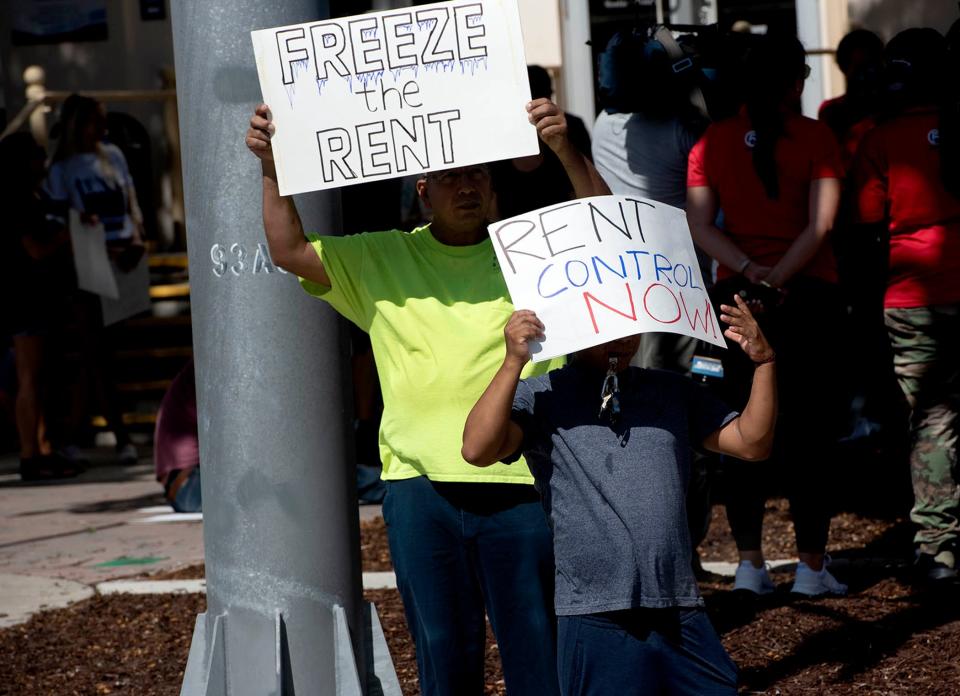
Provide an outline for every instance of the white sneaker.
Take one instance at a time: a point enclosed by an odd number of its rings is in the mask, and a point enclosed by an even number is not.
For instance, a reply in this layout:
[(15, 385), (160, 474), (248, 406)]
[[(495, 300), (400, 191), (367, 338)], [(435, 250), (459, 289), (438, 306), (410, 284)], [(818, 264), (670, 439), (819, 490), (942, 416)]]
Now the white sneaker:
[(117, 458), (120, 464), (123, 465), (128, 466), (136, 464), (138, 460), (138, 453), (136, 447), (131, 443), (127, 443), (117, 450)]
[(741, 561), (737, 568), (733, 590), (743, 590), (751, 592), (758, 595), (763, 595), (771, 593), (775, 590), (775, 586), (770, 577), (766, 566), (759, 568), (754, 567), (750, 561)]
[(798, 563), (794, 582), (791, 592), (813, 597), (824, 595), (833, 595), (842, 596), (847, 594), (848, 586), (840, 582), (826, 569), (831, 559), (826, 555), (821, 571), (815, 571), (802, 561)]

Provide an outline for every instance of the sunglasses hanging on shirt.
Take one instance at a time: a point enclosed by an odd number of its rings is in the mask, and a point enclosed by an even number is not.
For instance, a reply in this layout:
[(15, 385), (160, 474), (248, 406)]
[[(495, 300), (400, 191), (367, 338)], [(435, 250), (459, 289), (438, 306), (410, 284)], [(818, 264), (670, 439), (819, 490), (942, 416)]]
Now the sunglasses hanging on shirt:
[(609, 360), (608, 370), (604, 379), (601, 394), (601, 405), (598, 417), (602, 419), (606, 416), (609, 420), (611, 424), (616, 424), (620, 415), (619, 388), (617, 373), (618, 358), (612, 356)]

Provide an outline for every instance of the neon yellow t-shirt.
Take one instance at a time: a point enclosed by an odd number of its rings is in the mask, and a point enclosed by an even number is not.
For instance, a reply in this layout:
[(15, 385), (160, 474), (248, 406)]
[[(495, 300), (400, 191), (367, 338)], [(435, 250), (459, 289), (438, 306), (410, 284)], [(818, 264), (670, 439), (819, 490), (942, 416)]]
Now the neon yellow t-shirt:
[[(436, 241), (427, 225), (410, 233), (397, 230), (338, 237), (310, 237), (332, 284), (331, 289), (301, 278), (303, 289), (324, 300), (370, 335), (384, 401), (379, 443), (384, 480), (399, 480), (424, 475), (433, 481), (533, 483), (525, 462), (479, 468), (466, 463), (460, 455), (463, 427), (468, 413), (487, 386), (504, 358), (503, 327), (514, 310), (490, 240), (469, 246), (448, 246)], [(562, 359), (527, 365), (524, 376), (542, 374), (562, 364)]]

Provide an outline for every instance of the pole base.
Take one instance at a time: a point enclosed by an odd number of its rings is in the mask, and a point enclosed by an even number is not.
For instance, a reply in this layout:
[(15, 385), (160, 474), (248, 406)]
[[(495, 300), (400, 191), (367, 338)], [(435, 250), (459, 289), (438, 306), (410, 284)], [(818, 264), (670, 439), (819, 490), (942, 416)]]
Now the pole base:
[[(229, 683), (227, 676), (226, 632), (229, 627), (246, 635), (255, 624), (266, 629), (264, 615), (237, 609), (213, 617), (212, 636), (207, 637), (208, 617), (206, 612), (197, 617), (180, 696), (296, 696), (284, 615), (278, 610), (273, 618), (274, 673), (259, 676), (258, 682)], [(335, 655), (333, 675), (325, 691), (317, 685), (301, 685), (301, 694), (329, 693), (336, 696), (403, 696), (376, 609), (372, 603), (364, 601), (364, 645), (367, 652), (366, 664), (370, 665), (366, 680), (367, 688), (364, 692), (358, 671), (345, 611), (340, 604), (331, 608), (335, 637)], [(263, 691), (264, 679), (268, 682), (268, 691)]]

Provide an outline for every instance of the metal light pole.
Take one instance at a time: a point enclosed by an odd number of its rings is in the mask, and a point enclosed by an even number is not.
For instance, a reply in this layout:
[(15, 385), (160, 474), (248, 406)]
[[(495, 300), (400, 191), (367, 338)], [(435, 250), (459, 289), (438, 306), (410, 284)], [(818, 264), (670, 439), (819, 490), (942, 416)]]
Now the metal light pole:
[[(400, 694), (375, 612), (362, 602), (355, 470), (346, 441), (346, 400), (339, 323), (333, 311), (301, 292), (295, 280), (271, 263), (262, 230), (260, 167), (244, 146), (243, 136), (260, 95), (249, 31), (328, 17), (327, 3), (314, 0), (171, 0), (188, 235), (202, 474), (208, 612), (198, 615), (181, 696), (284, 696)], [(296, 201), (306, 229), (329, 232), (339, 228), (338, 196), (314, 193)]]

